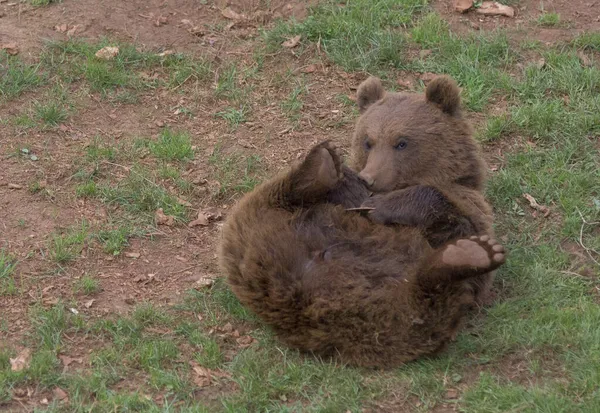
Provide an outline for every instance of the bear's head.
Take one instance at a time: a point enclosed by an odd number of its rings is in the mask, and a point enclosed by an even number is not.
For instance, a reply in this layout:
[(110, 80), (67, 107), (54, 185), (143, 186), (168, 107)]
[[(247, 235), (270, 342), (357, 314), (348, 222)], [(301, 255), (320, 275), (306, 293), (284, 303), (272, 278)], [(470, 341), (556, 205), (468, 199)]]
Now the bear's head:
[(446, 76), (439, 76), (428, 85), (424, 94), (414, 94), (386, 92), (378, 78), (370, 77), (358, 87), (357, 100), (360, 114), (352, 141), (350, 166), (355, 169), (374, 192), (386, 192), (417, 184), (441, 186), (454, 183), (481, 191), (484, 178), (484, 168), (477, 144), (473, 138), (470, 124), (461, 114), (460, 90), (454, 80)]

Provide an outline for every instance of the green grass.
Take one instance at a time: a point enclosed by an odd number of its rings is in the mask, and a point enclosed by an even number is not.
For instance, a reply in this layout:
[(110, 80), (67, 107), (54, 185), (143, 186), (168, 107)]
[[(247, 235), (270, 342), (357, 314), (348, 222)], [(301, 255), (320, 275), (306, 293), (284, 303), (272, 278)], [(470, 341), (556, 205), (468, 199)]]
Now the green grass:
[(244, 156), (238, 153), (228, 154), (224, 154), (219, 146), (216, 146), (208, 161), (215, 168), (215, 177), (219, 184), (216, 196), (221, 197), (231, 196), (237, 193), (244, 193), (252, 190), (260, 182), (259, 169), (260, 171), (261, 159), (256, 155)]
[(39, 72), (39, 65), (33, 65), (22, 62), (18, 57), (7, 55), (4, 51), (0, 51), (0, 101), (6, 101), (17, 96), (42, 84), (44, 80), (44, 76)]
[(85, 295), (91, 295), (96, 293), (100, 291), (100, 284), (99, 280), (87, 274), (85, 274), (75, 283), (74, 288), (74, 292), (81, 293)]
[(45, 6), (49, 5), (53, 3), (59, 3), (62, 1), (60, 0), (29, 0), (30, 3), (34, 6)]
[(244, 108), (237, 109), (229, 107), (222, 111), (216, 113), (215, 116), (218, 118), (224, 119), (229, 125), (232, 130), (235, 130), (241, 124), (246, 122), (246, 109)]
[(66, 120), (68, 115), (66, 110), (61, 105), (54, 102), (44, 103), (46, 104), (38, 103), (34, 104), (34, 111), (36, 118), (44, 124), (50, 126), (56, 126), (62, 123)]
[(17, 294), (17, 287), (16, 282), (14, 278), (14, 272), (16, 267), (16, 263), (14, 259), (7, 252), (0, 248), (0, 296), (6, 296), (13, 295)]
[(168, 161), (183, 161), (193, 158), (194, 153), (193, 152), (190, 138), (188, 132), (178, 131), (173, 131), (166, 127), (160, 134), (157, 141), (150, 141), (149, 146), (150, 152), (155, 156), (160, 159)]
[(301, 116), (301, 112), (303, 107), (302, 96), (307, 93), (307, 89), (305, 85), (300, 84), (291, 91), (286, 100), (282, 101), (280, 105), (281, 109), (292, 123), (297, 123)]
[(51, 260), (60, 265), (70, 262), (78, 258), (82, 253), (89, 235), (89, 229), (88, 225), (84, 220), (80, 225), (70, 228), (63, 233), (53, 235), (52, 239), (48, 248), (48, 254)]
[(424, 0), (405, 0), (401, 1), (391, 0), (359, 0), (350, 2), (324, 1), (315, 6), (308, 17), (302, 22), (282, 22), (273, 30), (266, 33), (267, 42), (274, 48), (290, 37), (300, 35), (306, 40), (315, 42), (320, 41), (324, 50), (332, 61), (347, 70), (358, 70), (371, 71), (375, 69), (394, 67), (402, 67), (406, 61), (403, 52), (406, 39), (402, 32), (397, 29), (412, 26), (414, 15), (424, 10), (428, 2)]
[(582, 34), (575, 38), (573, 42), (576, 46), (584, 49), (588, 49), (598, 51), (600, 51), (600, 32), (588, 32)]
[(543, 13), (543, 14), (539, 16), (537, 20), (537, 24), (544, 27), (555, 27), (560, 25), (561, 23), (561, 19), (560, 14), (554, 13)]

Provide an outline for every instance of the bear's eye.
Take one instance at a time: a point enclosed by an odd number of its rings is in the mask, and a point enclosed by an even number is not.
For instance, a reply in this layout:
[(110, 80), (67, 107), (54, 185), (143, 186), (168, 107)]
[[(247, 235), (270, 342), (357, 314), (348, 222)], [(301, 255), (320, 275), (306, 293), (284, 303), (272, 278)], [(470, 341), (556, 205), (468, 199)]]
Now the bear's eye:
[(403, 140), (401, 140), (396, 144), (395, 149), (400, 150), (402, 150), (406, 148), (407, 146), (407, 142)]
[(364, 142), (364, 146), (366, 150), (370, 150), (372, 148), (372, 144), (370, 143), (368, 137)]

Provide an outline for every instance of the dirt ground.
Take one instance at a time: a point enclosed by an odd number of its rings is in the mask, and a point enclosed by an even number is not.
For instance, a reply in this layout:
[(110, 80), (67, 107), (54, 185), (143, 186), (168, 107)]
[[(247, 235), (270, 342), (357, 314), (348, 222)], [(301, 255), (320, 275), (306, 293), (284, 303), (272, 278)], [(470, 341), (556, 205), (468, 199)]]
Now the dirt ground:
[[(143, 91), (137, 104), (113, 105), (92, 95), (77, 94), (76, 112), (57, 128), (18, 130), (5, 123), (0, 123), (0, 246), (19, 260), (17, 280), (26, 294), (0, 297), (0, 310), (6, 326), (2, 339), (3, 345), (18, 346), (31, 326), (27, 308), (37, 302), (86, 301), (73, 290), (73, 283), (86, 274), (95, 274), (102, 285), (89, 308), (80, 305), (76, 310), (93, 318), (128, 313), (136, 303), (148, 301), (161, 305), (179, 302), (183, 293), (196, 285), (198, 280), (217, 277), (216, 250), (221, 222), (196, 227), (160, 225), (153, 235), (132, 239), (124, 253), (116, 257), (106, 254), (97, 245), (86, 248), (81, 256), (58, 273), (46, 253), (52, 235), (84, 219), (93, 225), (104, 223), (111, 212), (102, 202), (74, 197), (76, 162), (95, 137), (118, 143), (134, 136), (155, 137), (164, 124), (190, 131), (197, 155), (186, 173), (190, 180), (211, 183), (212, 179), (208, 158), (218, 142), (228, 151), (261, 155), (266, 176), (287, 166), (316, 142), (328, 138), (345, 148), (352, 131), (353, 112), (336, 97), (343, 96), (353, 99), (356, 86), (369, 74), (361, 73), (349, 74), (328, 63), (319, 47), (309, 46), (299, 54), (289, 49), (266, 57), (264, 75), (257, 79), (252, 92), (253, 110), (247, 122), (234, 131), (221, 119), (216, 119), (213, 113), (229, 105), (211, 96), (213, 90)], [(45, 7), (34, 7), (26, 2), (0, 2), (0, 44), (16, 42), (21, 59), (36, 62), (46, 40), (67, 39), (68, 34), (55, 27), (66, 24), (68, 29), (76, 27), (73, 37), (94, 40), (106, 36), (135, 44), (158, 53), (173, 50), (207, 58), (216, 66), (215, 82), (221, 67), (233, 59), (251, 66), (253, 50), (260, 41), (259, 27), (269, 27), (276, 18), (305, 18), (309, 2), (276, 0), (267, 2), (257, 0), (217, 1), (178, 0), (103, 0), (65, 0)], [(600, 29), (600, 2), (591, 0), (518, 1), (515, 19), (480, 16), (474, 13), (460, 15), (453, 11), (451, 1), (432, 1), (433, 6), (459, 32), (472, 29), (489, 30), (498, 27), (518, 28), (512, 34), (551, 43), (571, 38), (583, 32)], [(308, 82), (299, 121), (294, 125), (276, 109), (288, 94), (292, 82), (281, 73), (303, 74)], [(188, 200), (193, 211), (215, 206), (225, 214), (237, 198), (215, 200), (202, 192), (201, 183), (198, 192)], [(33, 100), (44, 97), (34, 91), (0, 105), (0, 118), (15, 116)], [(534, 23), (543, 4), (544, 10), (562, 14), (564, 24), (555, 28), (541, 28)], [(70, 344), (70, 357), (85, 357), (92, 344), (77, 336)], [(228, 28), (231, 21), (222, 12), (225, 7), (254, 18), (245, 23)], [(11, 155), (24, 147), (40, 158), (35, 162)], [(195, 116), (188, 117), (175, 114), (174, 107), (189, 107)], [(42, 182), (44, 191), (33, 193), (27, 189), (34, 182)], [(487, 159), (496, 159), (499, 152), (493, 147)]]

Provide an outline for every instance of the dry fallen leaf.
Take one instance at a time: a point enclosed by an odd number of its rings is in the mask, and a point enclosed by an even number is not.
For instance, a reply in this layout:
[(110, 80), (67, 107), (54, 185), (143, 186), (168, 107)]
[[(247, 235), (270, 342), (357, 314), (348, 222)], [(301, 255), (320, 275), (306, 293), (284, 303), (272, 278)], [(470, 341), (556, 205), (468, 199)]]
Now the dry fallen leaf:
[(83, 26), (78, 24), (71, 27), (66, 33), (69, 38), (78, 32), (82, 30), (80, 30)]
[(201, 366), (197, 363), (193, 361), (189, 361), (195, 374), (193, 380), (195, 384), (199, 387), (205, 387), (211, 384), (211, 373), (209, 369)]
[(0, 45), (0, 50), (4, 50), (7, 54), (12, 55), (16, 55), (19, 53), (19, 49), (16, 43), (12, 42), (8, 43), (6, 43), (1, 46)]
[(514, 17), (514, 10), (512, 7), (508, 6), (495, 2), (488, 1), (484, 1), (479, 8), (475, 9), (477, 13), (487, 15), (501, 15), (509, 17)]
[(246, 16), (242, 14), (240, 14), (236, 12), (229, 7), (227, 7), (221, 11), (221, 14), (226, 18), (234, 20), (245, 20)]
[(9, 189), (22, 189), (23, 187), (22, 185), (11, 183), (9, 183), (8, 186)]
[(201, 289), (211, 287), (214, 283), (214, 279), (206, 277), (201, 277), (201, 278), (197, 280), (194, 284), (194, 288), (199, 289)]
[(106, 60), (110, 60), (114, 58), (118, 55), (119, 51), (119, 48), (117, 47), (106, 46), (96, 52), (95, 56), (98, 58)]
[(68, 25), (66, 23), (62, 23), (64, 24), (57, 25), (53, 28), (58, 32), (63, 33), (67, 32), (68, 28)]
[(592, 63), (589, 57), (582, 51), (578, 51), (577, 55), (578, 55), (579, 58), (582, 65), (586, 67), (591, 67), (592, 65)]
[(217, 208), (206, 208), (208, 209), (200, 210), (196, 219), (188, 224), (189, 227), (203, 226), (207, 226), (210, 221), (219, 221), (222, 217), (222, 212)]
[(134, 252), (126, 252), (125, 255), (126, 257), (131, 258), (138, 258), (142, 255), (140, 253)]
[(66, 392), (59, 387), (55, 387), (57, 388), (54, 388), (53, 393), (54, 398), (65, 402), (68, 402), (68, 396)]
[(538, 203), (532, 195), (526, 193), (522, 195), (524, 196), (523, 197), (529, 201), (530, 207), (534, 209), (543, 213), (544, 217), (548, 217), (550, 213), (550, 209), (546, 206), (538, 204)]
[(85, 302), (84, 301), (84, 305), (86, 308), (90, 308), (93, 304), (95, 300), (93, 299), (90, 300)]
[(427, 72), (423, 73), (422, 72), (419, 76), (420, 79), (425, 83), (429, 82), (436, 78), (437, 76), (435, 73)]
[(160, 16), (155, 20), (154, 25), (157, 27), (161, 27), (159, 26), (164, 25), (168, 23), (168, 20), (166, 16)]
[(29, 366), (30, 361), (31, 357), (31, 350), (25, 347), (17, 356), (16, 358), (10, 358), (11, 370), (16, 372), (21, 371)]
[(173, 226), (175, 222), (175, 217), (171, 216), (165, 214), (162, 208), (160, 208), (156, 211), (155, 216), (155, 220), (157, 225), (160, 225)]
[(226, 333), (231, 333), (233, 331), (233, 327), (231, 323), (226, 323), (222, 328), (221, 330)]
[(236, 341), (240, 347), (244, 348), (248, 347), (257, 342), (257, 340), (250, 336), (243, 336), (238, 338), (237, 337)]
[(450, 389), (446, 391), (446, 398), (451, 399), (456, 399), (458, 396), (458, 391), (455, 389)]
[(304, 73), (312, 73), (316, 71), (318, 67), (316, 64), (311, 64), (301, 69), (301, 72)]
[(81, 358), (72, 358), (68, 356), (64, 355), (59, 355), (59, 358), (62, 362), (64, 367), (62, 372), (66, 372), (68, 370), (68, 366), (74, 362), (81, 364), (83, 363), (83, 359)]
[(293, 48), (297, 46), (299, 43), (301, 38), (300, 34), (289, 39), (282, 43), (282, 46), (288, 48)]
[(464, 13), (466, 12), (473, 6), (474, 2), (473, 0), (455, 0), (454, 4), (455, 10), (456, 11), (460, 13)]

